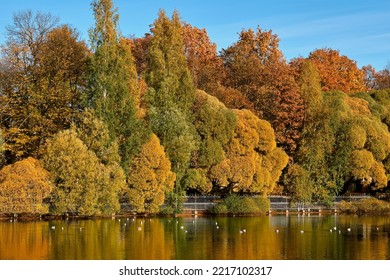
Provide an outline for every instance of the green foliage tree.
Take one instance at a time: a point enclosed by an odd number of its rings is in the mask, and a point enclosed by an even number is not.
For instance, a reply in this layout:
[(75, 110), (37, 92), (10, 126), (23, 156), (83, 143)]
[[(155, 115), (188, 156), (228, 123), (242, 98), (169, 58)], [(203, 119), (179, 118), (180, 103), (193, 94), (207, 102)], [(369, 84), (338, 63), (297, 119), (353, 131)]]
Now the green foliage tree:
[(170, 192), (174, 189), (175, 175), (171, 170), (171, 164), (164, 151), (164, 149), (160, 144), (159, 140), (156, 135), (152, 134), (151, 139), (141, 147), (140, 152), (135, 157), (129, 169), (127, 197), (134, 210), (141, 213), (154, 213), (159, 211), (159, 207), (163, 204), (165, 198), (165, 194)]
[(166, 15), (164, 11), (160, 11), (158, 17), (155, 21), (151, 30), (152, 34), (147, 60), (146, 81), (150, 88), (147, 93), (148, 111), (148, 117), (152, 130), (158, 137), (165, 148), (170, 160), (172, 164), (172, 169), (176, 174), (176, 182), (175, 193), (178, 194), (183, 190), (182, 179), (190, 164), (191, 153), (196, 149), (196, 131), (192, 123), (191, 108), (193, 104), (195, 96), (195, 90), (187, 64), (184, 52), (182, 33), (182, 26), (177, 12), (175, 11), (170, 20)]
[(124, 172), (121, 166), (120, 167), (121, 159), (119, 152), (119, 148), (117, 142), (110, 139), (109, 130), (103, 121), (98, 118), (93, 110), (85, 109), (78, 123), (72, 127), (76, 132), (78, 137), (88, 148), (91, 151), (96, 155), (100, 162), (106, 169), (109, 174), (110, 181), (107, 181), (107, 191), (106, 193), (107, 197), (102, 197), (102, 200), (109, 200), (113, 205), (117, 203), (118, 197), (114, 192), (110, 192), (110, 188), (120, 190), (120, 194), (123, 196), (125, 192), (125, 179)]
[(151, 29), (152, 33), (152, 37), (149, 49), (148, 58), (148, 66), (146, 78), (148, 86), (154, 89), (154, 93), (151, 93), (149, 97), (152, 105), (163, 107), (175, 105), (184, 112), (188, 113), (194, 101), (195, 91), (192, 79), (189, 71), (184, 53), (184, 46), (182, 34), (182, 27), (179, 16), (177, 11), (174, 12), (170, 20), (162, 9), (161, 10)]
[(91, 59), (89, 67), (90, 71), (89, 84), (89, 103), (96, 112), (97, 116), (101, 118), (106, 124), (109, 129), (111, 140), (118, 141), (123, 168), (127, 170), (132, 158), (136, 153), (147, 134), (145, 128), (145, 124), (140, 121), (136, 116), (136, 109), (135, 102), (138, 92), (138, 78), (130, 45), (120, 38), (117, 32), (117, 25), (119, 17), (117, 10), (113, 8), (113, 4), (111, 0), (96, 0), (92, 2), (95, 21), (95, 27), (89, 31), (92, 50), (94, 53)]
[(197, 190), (202, 193), (207, 193), (211, 191), (213, 186), (208, 174), (211, 167), (219, 163), (225, 159), (225, 147), (233, 136), (237, 120), (236, 114), (231, 110), (227, 109), (224, 104), (214, 97), (209, 95), (203, 91), (197, 90), (195, 101), (193, 108), (194, 124), (199, 136), (199, 142), (198, 149), (192, 154), (191, 167), (187, 172), (184, 178), (186, 187)]
[(48, 212), (48, 206), (45, 201), (49, 196), (54, 188), (53, 184), (50, 179), (50, 175), (42, 166), (38, 160), (31, 157), (25, 159), (4, 167), (4, 168), (0, 170), (0, 213), (33, 213), (42, 214)]
[(327, 151), (331, 150), (333, 145), (332, 138), (333, 133), (330, 127), (327, 110), (326, 110), (321, 89), (319, 75), (314, 65), (307, 61), (302, 62), (297, 79), (300, 87), (300, 92), (303, 100), (305, 116), (303, 125), (302, 138), (296, 156), (294, 157), (295, 163), (291, 163), (284, 177), (284, 183), (290, 193), (293, 194), (295, 200), (309, 202), (317, 192), (322, 194), (324, 192), (316, 190), (319, 186), (325, 186), (327, 181), (327, 168), (326, 161)]
[(69, 213), (83, 215), (111, 214), (119, 209), (118, 195), (121, 189), (121, 184), (125, 184), (125, 181), (123, 172), (115, 172), (108, 166), (103, 165), (93, 151), (89, 150), (87, 146), (78, 138), (75, 131), (73, 129), (60, 132), (54, 136), (55, 137), (47, 142), (47, 149), (44, 158), (44, 164), (53, 176), (55, 185), (52, 197), (51, 211), (58, 214)]

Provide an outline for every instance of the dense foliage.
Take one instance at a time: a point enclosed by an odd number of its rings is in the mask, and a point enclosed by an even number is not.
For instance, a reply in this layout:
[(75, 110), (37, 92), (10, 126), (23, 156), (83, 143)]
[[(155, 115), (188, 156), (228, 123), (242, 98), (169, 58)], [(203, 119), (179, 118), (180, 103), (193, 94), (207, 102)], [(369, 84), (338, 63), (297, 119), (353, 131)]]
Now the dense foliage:
[[(135, 212), (157, 213), (165, 202), (165, 211), (180, 211), (180, 199), (187, 193), (229, 195), (214, 211), (237, 213), (264, 211), (263, 198), (270, 194), (290, 194), (296, 202), (331, 201), (334, 196), (341, 193), (389, 191), (388, 180), (390, 173), (390, 67), (379, 71), (368, 65), (359, 69), (355, 61), (330, 48), (316, 49), (307, 56), (287, 61), (279, 48), (279, 36), (261, 28), (241, 30), (235, 43), (218, 53), (216, 44), (211, 41), (206, 31), (181, 20), (176, 10), (170, 18), (161, 9), (148, 34), (141, 38), (126, 38), (120, 34), (118, 25), (119, 15), (111, 0), (93, 0), (91, 6), (96, 21), (89, 33), (90, 47), (80, 39), (76, 30), (66, 25), (60, 25), (58, 19), (50, 14), (28, 11), (16, 13), (11, 24), (5, 28), (6, 42), (1, 47), (0, 68), (0, 212), (18, 213), (22, 212), (91, 215), (108, 215), (120, 211), (120, 202), (129, 203)], [(258, 200), (250, 199), (248, 195), (257, 194)]]
[(48, 212), (48, 205), (46, 200), (49, 196), (53, 188), (53, 185), (50, 179), (50, 175), (42, 166), (38, 160), (30, 157), (23, 160), (7, 166), (0, 170), (0, 211), (3, 213), (35, 213), (42, 214)]

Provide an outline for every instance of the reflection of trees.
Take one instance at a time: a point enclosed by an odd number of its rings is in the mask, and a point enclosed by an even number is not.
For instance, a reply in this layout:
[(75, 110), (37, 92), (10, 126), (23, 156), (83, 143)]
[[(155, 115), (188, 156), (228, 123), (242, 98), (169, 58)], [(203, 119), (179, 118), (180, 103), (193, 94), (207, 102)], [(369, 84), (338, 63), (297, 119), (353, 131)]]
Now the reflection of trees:
[(63, 221), (58, 221), (50, 223), (50, 229), (52, 225), (57, 228), (51, 232), (50, 241), (52, 245), (51, 252), (51, 258), (56, 259), (83, 259), (87, 260), (114, 259), (122, 259), (123, 257), (121, 248), (122, 243), (118, 242), (120, 227), (120, 223), (114, 220), (103, 219), (101, 220), (87, 220)]
[[(176, 259), (218, 259), (222, 260), (227, 259), (277, 259), (277, 253), (280, 251), (278, 237), (270, 231), (269, 218), (265, 217), (233, 218), (220, 217), (213, 219), (193, 218), (180, 220), (178, 230), (175, 237)], [(183, 232), (179, 227), (182, 223), (189, 233)], [(246, 229), (246, 233), (239, 233), (242, 229)], [(218, 230), (216, 223), (218, 224)]]
[(124, 259), (140, 259), (142, 260), (147, 259), (166, 260), (174, 258), (174, 252), (173, 233), (169, 231), (166, 227), (168, 220), (164, 219), (159, 219), (140, 218), (127, 221), (128, 226), (124, 232), (121, 239), (124, 244)]
[[(390, 217), (326, 216), (281, 216), (267, 217), (233, 217), (197, 218), (193, 217), (183, 218), (137, 218), (133, 218), (85, 220), (16, 223), (0, 222), (0, 259), (151, 259), (155, 260), (176, 259), (252, 259), (389, 259), (389, 237)], [(245, 234), (239, 232), (246, 228)]]
[(50, 255), (49, 251), (50, 245), (48, 235), (49, 237), (49, 232), (45, 223), (41, 222), (27, 223), (6, 223), (0, 222), (0, 231), (1, 235), (0, 242), (0, 259), (22, 259), (26, 260), (37, 259), (49, 259)]

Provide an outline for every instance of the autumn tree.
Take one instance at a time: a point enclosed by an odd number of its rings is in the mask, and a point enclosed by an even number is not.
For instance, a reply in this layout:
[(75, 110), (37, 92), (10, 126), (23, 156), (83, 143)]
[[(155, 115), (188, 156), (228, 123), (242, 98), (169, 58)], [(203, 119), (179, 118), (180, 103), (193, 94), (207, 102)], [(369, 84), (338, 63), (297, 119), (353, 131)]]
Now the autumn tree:
[(37, 213), (42, 214), (48, 212), (48, 205), (46, 200), (51, 193), (54, 187), (50, 179), (50, 174), (44, 169), (39, 161), (31, 157), (25, 159), (6, 166), (0, 170), (0, 212), (5, 213)]
[(45, 139), (60, 130), (68, 128), (80, 109), (80, 101), (82, 92), (85, 87), (85, 70), (88, 53), (86, 45), (78, 39), (78, 35), (76, 31), (67, 26), (56, 27), (58, 20), (49, 14), (27, 12), (15, 13), (13, 24), (7, 27), (7, 42), (1, 49), (2, 53), (0, 61), (0, 102), (2, 109), (0, 113), (1, 125), (6, 143), (7, 159), (8, 163), (30, 156), (40, 156)]
[(203, 91), (197, 89), (195, 101), (193, 108), (194, 122), (195, 127), (199, 136), (199, 144), (197, 150), (192, 153), (191, 162), (191, 168), (186, 173), (184, 177), (184, 183), (187, 189), (194, 189), (201, 193), (208, 193), (212, 191), (213, 187), (213, 183), (209, 175), (211, 168), (225, 159), (225, 149), (227, 144), (233, 136), (237, 120), (236, 114), (231, 110), (227, 109), (225, 105), (216, 98), (207, 94)]
[(4, 150), (3, 146), (4, 142), (4, 140), (2, 136), (2, 132), (0, 128), (0, 169), (3, 166), (4, 154), (3, 155)]
[(238, 121), (234, 131), (234, 135), (227, 144), (225, 148), (226, 156), (221, 162), (213, 166), (210, 170), (210, 178), (220, 191), (225, 192), (252, 192), (264, 195), (271, 193), (274, 189), (288, 161), (288, 156), (282, 149), (276, 146), (275, 135), (270, 123), (257, 117), (248, 110), (233, 110), (237, 116)]
[(122, 159), (122, 166), (127, 169), (132, 157), (137, 151), (146, 135), (143, 123), (137, 119), (136, 114), (135, 99), (138, 93), (138, 79), (133, 57), (131, 51), (131, 46), (121, 39), (117, 31), (117, 25), (119, 17), (117, 10), (113, 8), (113, 4), (111, 0), (96, 0), (92, 2), (95, 21), (95, 26), (90, 31), (90, 38), (93, 55), (90, 63), (89, 96), (90, 105), (95, 109), (97, 116), (101, 118), (106, 124), (110, 132), (110, 136), (113, 141), (118, 141), (120, 154)]
[(171, 164), (164, 151), (164, 149), (160, 144), (159, 140), (156, 135), (152, 134), (150, 140), (141, 147), (140, 152), (136, 155), (129, 168), (129, 172), (127, 193), (127, 197), (134, 210), (140, 213), (154, 213), (159, 211), (159, 207), (164, 203), (165, 198), (165, 194), (170, 192), (174, 189), (175, 175), (171, 170)]
[(148, 51), (151, 42), (152, 36), (150, 33), (145, 33), (144, 37), (138, 38), (132, 38), (128, 39), (131, 43), (131, 48), (135, 63), (137, 71), (141, 76), (145, 74), (148, 68)]
[(182, 28), (178, 14), (175, 10), (170, 20), (166, 15), (164, 11), (160, 11), (158, 17), (155, 21), (152, 29), (152, 38), (148, 53), (148, 67), (146, 75), (146, 80), (149, 87), (147, 94), (148, 106), (148, 118), (152, 128), (153, 132), (157, 135), (165, 149), (172, 165), (172, 169), (177, 175), (175, 192), (179, 194), (182, 189), (181, 180), (189, 166), (191, 154), (196, 149), (196, 132), (192, 123), (191, 110), (194, 101), (195, 91), (184, 53), (182, 33)]
[(294, 199), (309, 202), (316, 194), (316, 187), (326, 185), (326, 158), (327, 150), (331, 150), (333, 143), (329, 141), (332, 135), (320, 85), (320, 79), (317, 71), (314, 65), (308, 61), (302, 61), (297, 78), (298, 83), (300, 87), (300, 93), (303, 100), (304, 108), (304, 120), (301, 141), (293, 161), (289, 166), (285, 175), (285, 185), (290, 193), (293, 194)]
[(321, 49), (317, 49), (309, 54), (308, 59), (317, 67), (321, 81), (321, 87), (323, 91), (339, 90), (348, 93), (352, 93), (365, 90), (364, 81), (364, 75), (363, 71), (359, 69), (355, 61), (351, 60), (346, 56), (340, 54), (339, 51), (328, 48)]
[(185, 54), (188, 66), (196, 88), (207, 91), (210, 84), (220, 83), (224, 76), (224, 70), (221, 58), (217, 56), (217, 48), (216, 44), (211, 42), (206, 30), (207, 29), (200, 29), (187, 23), (183, 23), (183, 41), (185, 49)]
[(228, 76), (226, 80), (225, 85), (238, 90), (253, 104), (254, 112), (260, 117), (265, 119), (271, 123), (274, 128), (279, 145), (285, 149), (289, 155), (293, 155), (296, 150), (301, 134), (303, 115), (303, 111), (302, 100), (299, 94), (299, 89), (295, 82), (290, 70), (281, 51), (279, 49), (279, 38), (270, 31), (263, 31), (259, 26), (256, 31), (250, 30), (243, 30), (239, 35), (239, 40), (221, 53), (222, 57)]
[(390, 88), (390, 62), (384, 69), (374, 74), (375, 84), (375, 89), (386, 89)]
[(369, 91), (374, 89), (377, 87), (376, 80), (376, 72), (375, 68), (372, 65), (362, 66), (362, 71), (364, 75), (363, 78), (364, 85), (367, 90)]
[(109, 180), (107, 183), (106, 193), (101, 195), (101, 200), (111, 201), (110, 204), (115, 205), (118, 200), (118, 193), (111, 192), (110, 188), (120, 191), (120, 196), (123, 196), (125, 192), (125, 177), (123, 169), (120, 165), (121, 159), (119, 152), (119, 147), (117, 141), (112, 141), (110, 138), (109, 131), (106, 125), (102, 120), (98, 118), (93, 110), (87, 109), (81, 114), (79, 121), (72, 125), (72, 129), (76, 131), (77, 136), (87, 147), (91, 151), (95, 154), (105, 170), (108, 172)]
[(86, 146), (78, 137), (73, 128), (69, 130), (62, 131), (55, 135), (47, 144), (47, 149), (44, 158), (44, 164), (53, 176), (55, 185), (51, 200), (51, 211), (58, 214), (69, 213), (83, 215), (110, 214), (115, 213), (119, 208), (119, 192), (124, 188), (125, 178), (123, 173), (113, 171), (110, 165), (105, 165), (101, 163), (95, 153)]
[(380, 189), (387, 185), (386, 175), (386, 160), (389, 154), (389, 134), (387, 126), (382, 123), (379, 118), (373, 115), (366, 100), (340, 92), (328, 92), (323, 94), (323, 112), (319, 114), (317, 119), (309, 126), (310, 130), (304, 133), (302, 144), (297, 160), (308, 174), (312, 188), (307, 188), (312, 194), (312, 199), (331, 202), (334, 196), (344, 191), (370, 191)]

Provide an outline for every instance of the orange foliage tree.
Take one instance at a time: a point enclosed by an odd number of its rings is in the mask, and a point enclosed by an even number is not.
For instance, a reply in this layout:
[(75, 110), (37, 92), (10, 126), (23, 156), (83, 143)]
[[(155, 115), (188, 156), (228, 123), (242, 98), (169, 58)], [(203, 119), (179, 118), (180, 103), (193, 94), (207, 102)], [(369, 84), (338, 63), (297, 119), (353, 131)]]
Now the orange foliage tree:
[(340, 55), (339, 51), (328, 48), (324, 48), (322, 49), (318, 49), (310, 53), (308, 59), (317, 66), (321, 81), (321, 86), (323, 91), (339, 90), (348, 93), (352, 93), (366, 90), (364, 83), (364, 72), (358, 68), (356, 62), (343, 55)]
[(277, 36), (270, 31), (263, 31), (259, 26), (256, 31), (250, 30), (243, 30), (239, 35), (239, 40), (227, 49), (222, 51), (222, 57), (228, 76), (225, 82), (226, 85), (240, 91), (253, 105), (255, 114), (269, 121), (274, 128), (277, 140), (280, 146), (284, 148), (289, 155), (293, 155), (296, 150), (301, 134), (304, 110), (302, 99), (299, 94), (299, 89), (294, 80), (291, 70), (279, 48), (279, 40)]
[(216, 44), (211, 42), (205, 29), (200, 29), (184, 22), (183, 27), (183, 37), (185, 49), (185, 53), (189, 69), (195, 84), (198, 89), (207, 90), (207, 86), (211, 83), (213, 84), (222, 79), (224, 74), (223, 71), (223, 66), (221, 58), (217, 56), (217, 48)]

